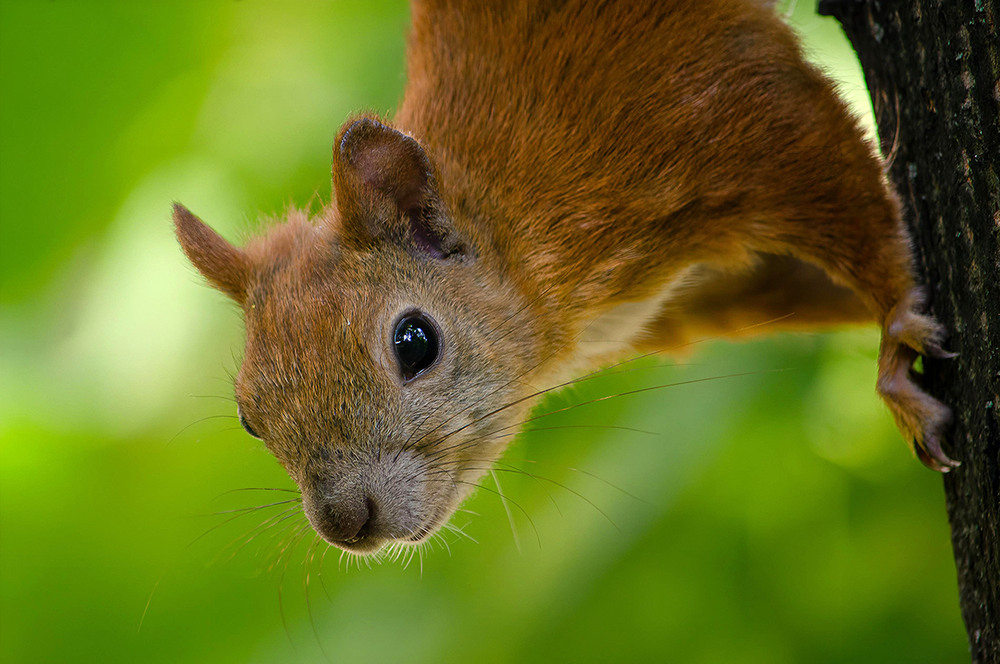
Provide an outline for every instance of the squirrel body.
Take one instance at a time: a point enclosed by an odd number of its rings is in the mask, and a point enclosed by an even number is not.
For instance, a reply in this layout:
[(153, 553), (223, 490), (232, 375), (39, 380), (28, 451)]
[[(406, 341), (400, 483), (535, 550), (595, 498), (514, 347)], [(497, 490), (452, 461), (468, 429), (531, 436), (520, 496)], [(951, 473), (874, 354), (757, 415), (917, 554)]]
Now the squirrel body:
[(208, 280), (243, 306), (247, 331), (246, 354), (235, 384), (241, 422), (262, 439), (300, 487), (305, 513), (321, 536), (344, 549), (367, 554), (392, 541), (420, 542), (444, 523), (504, 448), (525, 416), (538, 385), (547, 386), (630, 352), (674, 349), (699, 335), (738, 336), (769, 320), (768, 330), (867, 321), (882, 326), (878, 389), (922, 462), (940, 471), (956, 465), (940, 448), (950, 410), (914, 385), (909, 370), (919, 353), (943, 358), (941, 326), (923, 312), (900, 208), (876, 155), (830, 82), (803, 60), (793, 34), (764, 2), (726, 0), (498, 2), (414, 1), (405, 94), (393, 122), (363, 114), (344, 123), (333, 147), (334, 201), (313, 220), (298, 212), (243, 248), (233, 247), (182, 206), (174, 206), (177, 235), (187, 256)]

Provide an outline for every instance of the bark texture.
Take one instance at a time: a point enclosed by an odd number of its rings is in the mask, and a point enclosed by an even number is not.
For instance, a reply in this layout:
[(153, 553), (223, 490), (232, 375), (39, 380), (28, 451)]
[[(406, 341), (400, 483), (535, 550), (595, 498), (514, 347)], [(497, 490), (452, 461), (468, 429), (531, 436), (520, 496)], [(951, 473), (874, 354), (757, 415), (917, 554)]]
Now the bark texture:
[(955, 420), (950, 439), (950, 452), (963, 465), (943, 477), (963, 613), (973, 662), (1000, 663), (1000, 43), (997, 0), (821, 0), (818, 11), (839, 19), (859, 56), (876, 113), (883, 151), (891, 161), (891, 176), (901, 196), (914, 237), (919, 273), (927, 287), (930, 309), (951, 332), (948, 348), (959, 353), (957, 359), (925, 363), (925, 378), (929, 391), (953, 407)]

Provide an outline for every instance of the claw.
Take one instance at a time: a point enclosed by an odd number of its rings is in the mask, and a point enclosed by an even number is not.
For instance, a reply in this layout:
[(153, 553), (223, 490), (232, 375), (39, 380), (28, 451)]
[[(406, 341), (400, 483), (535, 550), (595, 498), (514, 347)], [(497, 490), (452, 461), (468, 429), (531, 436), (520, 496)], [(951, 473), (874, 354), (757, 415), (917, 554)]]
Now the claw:
[(921, 447), (915, 438), (911, 443), (911, 448), (913, 449), (916, 456), (926, 468), (939, 472), (946, 472), (949, 470), (943, 466), (932, 457)]
[(944, 350), (940, 345), (935, 342), (925, 342), (923, 346), (922, 353), (924, 356), (936, 359), (953, 359), (958, 357), (959, 353)]
[(937, 437), (931, 436), (924, 439), (922, 443), (916, 440), (913, 441), (913, 447), (919, 460), (927, 467), (932, 470), (943, 473), (950, 472), (951, 468), (956, 468), (960, 466), (961, 462), (950, 458), (943, 450)]
[(937, 359), (952, 359), (958, 354), (944, 350), (940, 345), (945, 336), (945, 329), (932, 318), (917, 311), (922, 299), (919, 292), (914, 291), (889, 312), (883, 326), (883, 336), (879, 358), (878, 391), (889, 407), (899, 428), (906, 438), (912, 442), (911, 447), (918, 458), (926, 467), (939, 472), (946, 472), (961, 465), (945, 453), (941, 445), (942, 435), (951, 421), (951, 412), (948, 407), (922, 390), (914, 381), (910, 370), (918, 354)]

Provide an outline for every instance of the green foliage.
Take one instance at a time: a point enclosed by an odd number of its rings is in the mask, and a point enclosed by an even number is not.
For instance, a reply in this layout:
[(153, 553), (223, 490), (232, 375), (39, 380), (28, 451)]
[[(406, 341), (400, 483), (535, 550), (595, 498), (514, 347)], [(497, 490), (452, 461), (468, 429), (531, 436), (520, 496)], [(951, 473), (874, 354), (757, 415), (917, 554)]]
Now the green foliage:
[[(782, 337), (746, 345), (707, 344), (679, 367), (646, 360), (639, 369), (590, 381), (547, 399), (538, 412), (626, 390), (734, 373), (751, 375), (678, 386), (582, 407), (540, 421), (516, 443), (496, 475), (511, 503), (512, 527), (490, 478), (455, 521), (471, 539), (449, 533), (407, 566), (390, 562), (369, 569), (316, 547), (300, 516), (277, 522), (283, 505), (245, 514), (200, 515), (284, 500), (290, 493), (232, 489), (293, 486), (262, 446), (240, 431), (228, 396), (242, 337), (235, 308), (200, 283), (174, 244), (169, 223), (170, 201), (181, 200), (232, 238), (288, 206), (329, 199), (329, 149), (341, 120), (360, 108), (391, 112), (402, 89), (406, 7), (402, 2), (53, 2), (1, 4), (2, 132), (0, 279), (0, 654), (5, 662), (249, 662), (324, 661), (408, 661), (945, 662), (966, 658), (940, 480), (910, 458), (874, 393), (875, 331)], [(802, 2), (795, 19), (815, 57), (854, 81), (844, 92), (865, 99), (850, 54), (831, 22), (820, 23)], [(611, 425), (657, 432), (651, 434), (579, 425)], [(254, 537), (270, 518), (276, 527)]]

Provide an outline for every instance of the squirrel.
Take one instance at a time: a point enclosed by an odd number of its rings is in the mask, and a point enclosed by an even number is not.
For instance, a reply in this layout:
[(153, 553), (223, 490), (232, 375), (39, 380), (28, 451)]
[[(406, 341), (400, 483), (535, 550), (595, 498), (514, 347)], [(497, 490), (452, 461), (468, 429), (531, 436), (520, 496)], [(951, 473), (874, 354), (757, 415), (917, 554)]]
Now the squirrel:
[(327, 542), (353, 553), (372, 553), (391, 542), (420, 543), (443, 525), (505, 448), (539, 389), (637, 352), (668, 351), (700, 335), (741, 336), (754, 324), (780, 318), (768, 330), (873, 321), (881, 327), (877, 390), (921, 462), (942, 473), (958, 465), (941, 449), (951, 410), (917, 386), (910, 371), (919, 355), (946, 359), (944, 328), (926, 313), (899, 201), (887, 182), (882, 163), (830, 81), (804, 61), (793, 33), (764, 0), (649, 0), (616, 3), (597, 0), (414, 0), (407, 55), (407, 86), (393, 121), (366, 113), (346, 120), (333, 147), (333, 202), (312, 217), (299, 210), (242, 248), (232, 245), (179, 203), (173, 213), (176, 235), (186, 256), (208, 282), (242, 306), (247, 349), (234, 384), (240, 422), (249, 434), (261, 439), (298, 485), (307, 520)]

